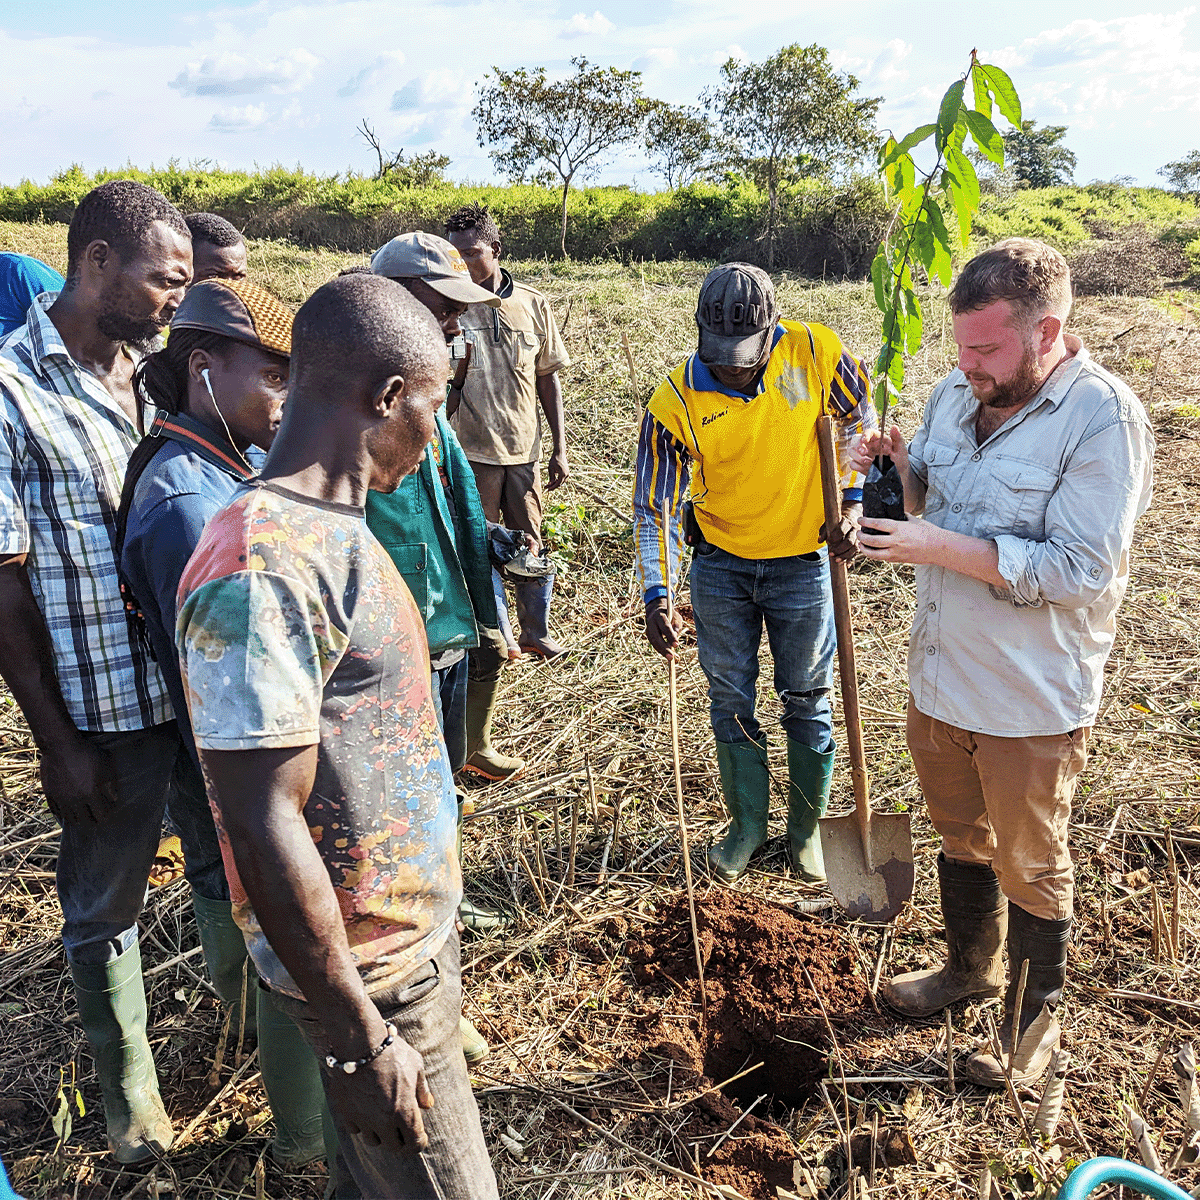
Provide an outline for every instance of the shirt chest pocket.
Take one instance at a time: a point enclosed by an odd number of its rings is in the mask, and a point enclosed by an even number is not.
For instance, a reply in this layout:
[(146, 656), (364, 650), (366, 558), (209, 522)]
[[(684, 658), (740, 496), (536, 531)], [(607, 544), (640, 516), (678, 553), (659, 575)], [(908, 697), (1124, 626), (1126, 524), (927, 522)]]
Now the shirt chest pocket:
[[(532, 331), (513, 329), (500, 324), (498, 335), (492, 330), (475, 335), (477, 344), (482, 337), (490, 343), (486, 348), (510, 370), (525, 375), (533, 375), (540, 341)], [(473, 354), (471, 369), (479, 369), (482, 365)]]
[(955, 502), (952, 498), (959, 488), (964, 472), (963, 467), (956, 464), (960, 456), (958, 450), (952, 445), (928, 440), (922, 452), (927, 476), (926, 513), (929, 514), (950, 506)]
[(999, 460), (994, 464), (993, 481), (988, 508), (989, 525), (993, 534), (1009, 533), (1032, 540), (1043, 540), (1045, 536), (1046, 510), (1059, 482), (1058, 472), (1035, 464)]
[(384, 543), (384, 547), (410, 591), (423, 621), (427, 621), (431, 615), (429, 599), (430, 591), (428, 569), (428, 545), (424, 543)]

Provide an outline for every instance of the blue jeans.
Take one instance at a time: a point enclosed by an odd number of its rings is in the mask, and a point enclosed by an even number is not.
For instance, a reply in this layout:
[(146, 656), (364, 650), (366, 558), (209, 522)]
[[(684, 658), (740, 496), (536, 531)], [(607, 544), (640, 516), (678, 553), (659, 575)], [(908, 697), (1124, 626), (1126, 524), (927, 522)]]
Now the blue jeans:
[(213, 900), (230, 900), (230, 894), (213, 815), (199, 767), (185, 747), (177, 757), (167, 813), (169, 825), (180, 838), (185, 867), (185, 877), (194, 891), (205, 898)]
[[(424, 1154), (403, 1150), (398, 1154), (370, 1145), (341, 1126), (336, 1113), (339, 1177), (347, 1170), (369, 1200), (497, 1200), (497, 1187), (463, 1055), (459, 1021), (462, 999), (459, 937), (453, 931), (439, 954), (403, 981), (371, 996), (383, 1019), (394, 1024), (402, 1039), (421, 1055), (427, 1083), (435, 1099), (434, 1107), (422, 1113), (430, 1144)], [(305, 1002), (276, 993), (279, 1008), (294, 1019), (322, 1063), (329, 1052), (329, 1039)]]
[(462, 768), (466, 760), (466, 735), (465, 718), (468, 671), (468, 659), (466, 654), (448, 668), (432, 671), (432, 689), (434, 704), (445, 741), (451, 770), (454, 774)]
[(118, 957), (137, 941), (137, 923), (146, 895), (148, 875), (159, 844), (164, 812), (178, 757), (186, 755), (174, 720), (140, 731), (84, 734), (93, 745), (112, 760), (117, 779), (118, 805), (97, 824), (67, 824), (61, 830), (56, 883), (64, 918), (63, 939), (69, 961), (100, 966)]
[(774, 663), (774, 687), (783, 705), (782, 725), (790, 738), (822, 753), (832, 748), (831, 692), (836, 644), (830, 577), (824, 548), (813, 555), (747, 561), (715, 547), (693, 558), (690, 579), (699, 660), (709, 682), (711, 724), (717, 741), (729, 743), (760, 739), (760, 727), (755, 715), (756, 686), (759, 673), (758, 653), (764, 624)]

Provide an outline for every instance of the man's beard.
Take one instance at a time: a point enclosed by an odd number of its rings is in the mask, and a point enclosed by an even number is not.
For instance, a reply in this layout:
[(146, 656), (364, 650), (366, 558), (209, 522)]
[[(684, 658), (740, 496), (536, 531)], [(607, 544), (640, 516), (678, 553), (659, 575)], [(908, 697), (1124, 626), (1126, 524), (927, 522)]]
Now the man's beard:
[(147, 353), (155, 349), (156, 342), (167, 323), (154, 318), (133, 318), (119, 309), (116, 305), (110, 304), (97, 317), (97, 327), (102, 334), (113, 341), (124, 343), (140, 353)]
[(1039, 374), (1037, 352), (1030, 346), (1026, 351), (1021, 362), (1012, 376), (1003, 382), (993, 381), (993, 389), (986, 399), (978, 395), (974, 382), (968, 378), (974, 395), (985, 407), (1006, 409), (1015, 407), (1028, 401), (1033, 395), (1042, 381)]

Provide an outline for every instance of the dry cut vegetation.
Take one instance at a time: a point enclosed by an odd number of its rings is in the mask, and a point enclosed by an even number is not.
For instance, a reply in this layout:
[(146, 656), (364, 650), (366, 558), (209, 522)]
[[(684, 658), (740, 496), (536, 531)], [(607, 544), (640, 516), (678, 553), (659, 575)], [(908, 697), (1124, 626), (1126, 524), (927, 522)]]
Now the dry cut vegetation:
[[(692, 347), (692, 303), (704, 266), (675, 263), (639, 267), (514, 264), (518, 273), (550, 294), (575, 365), (565, 375), (574, 477), (549, 499), (549, 535), (564, 569), (555, 619), (572, 653), (558, 665), (519, 663), (507, 673), (497, 741), (529, 762), (516, 783), (474, 791), (463, 856), (469, 893), (512, 914), (509, 929), (465, 942), (466, 1011), (494, 1046), (474, 1081), (503, 1196), (515, 1200), (726, 1197), (974, 1197), (986, 1165), (1001, 1196), (1050, 1194), (1074, 1161), (1105, 1153), (1138, 1157), (1121, 1106), (1140, 1112), (1166, 1168), (1188, 1189), (1200, 1183), (1197, 1167), (1171, 1163), (1186, 1134), (1170, 1064), (1200, 1025), (1200, 598), (1200, 528), (1195, 446), (1200, 429), (1200, 338), (1194, 297), (1084, 299), (1074, 323), (1095, 356), (1130, 381), (1152, 412), (1159, 440), (1157, 503), (1140, 526), (1102, 714), (1073, 820), (1079, 908), (1063, 1022), (1069, 1065), (1064, 1113), (1053, 1141), (1030, 1140), (1011, 1098), (961, 1085), (950, 1072), (983, 1033), (996, 1002), (955, 1006), (949, 1023), (901, 1024), (874, 1002), (881, 976), (937, 961), (943, 945), (934, 874), (935, 846), (904, 746), (905, 643), (914, 587), (909, 569), (859, 564), (851, 575), (866, 735), (876, 804), (912, 808), (919, 880), (913, 902), (887, 930), (846, 922), (823, 892), (799, 884), (787, 869), (780, 791), (769, 844), (732, 891), (703, 880), (702, 853), (723, 826), (701, 670), (685, 653), (680, 676), (684, 784), (708, 982), (706, 1019), (694, 978), (673, 796), (664, 668), (643, 643), (627, 516), (636, 421), (652, 383)], [(53, 882), (55, 833), (38, 796), (35, 754), (18, 712), (6, 697), (0, 710), (0, 945), (0, 1151), (24, 1193), (39, 1200), (136, 1196), (317, 1198), (322, 1167), (285, 1177), (266, 1155), (269, 1131), (252, 1048), (229, 1045), (215, 1062), (222, 1019), (203, 968), (184, 883), (153, 890), (142, 922), (153, 1031), (164, 1096), (181, 1135), (178, 1147), (148, 1175), (119, 1170), (105, 1158), (99, 1104), (61, 950)], [(873, 308), (861, 285), (817, 286), (789, 278), (780, 285), (784, 312), (834, 326), (849, 344), (869, 353), (875, 341)], [(261, 242), (250, 253), (254, 276), (294, 303), (351, 259)], [(912, 426), (922, 397), (952, 361), (947, 319), (936, 301), (900, 420)], [(0, 226), (0, 245), (61, 259), (61, 229)], [(52, 1123), (59, 1087), (76, 1079), (88, 1109), (61, 1145)], [(777, 779), (787, 773), (767, 666), (760, 686)], [(835, 779), (835, 805), (851, 801), (844, 763)]]

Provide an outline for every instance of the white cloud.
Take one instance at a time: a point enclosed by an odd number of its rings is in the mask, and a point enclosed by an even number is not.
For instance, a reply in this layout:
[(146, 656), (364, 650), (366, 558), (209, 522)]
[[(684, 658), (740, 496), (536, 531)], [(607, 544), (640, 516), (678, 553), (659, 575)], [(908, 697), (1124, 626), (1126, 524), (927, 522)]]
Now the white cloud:
[(345, 83), (337, 92), (338, 97), (347, 98), (356, 95), (377, 82), (388, 72), (404, 64), (406, 57), (402, 51), (395, 51), (377, 57), (372, 63), (360, 70)]
[(678, 52), (672, 47), (652, 47), (633, 62), (634, 69), (645, 71), (659, 69), (667, 69), (675, 67), (678, 62)]
[(17, 118), (24, 121), (37, 121), (50, 115), (52, 110), (49, 106), (33, 104), (23, 95), (15, 110)]
[(910, 57), (913, 47), (901, 39), (893, 39), (887, 43), (883, 50), (868, 67), (863, 74), (864, 83), (874, 88), (901, 83), (908, 79), (909, 71), (901, 65)]
[(459, 71), (440, 69), (411, 80), (394, 93), (390, 106), (393, 112), (421, 112), (425, 113), (469, 106), (472, 99), (472, 85)]
[(1188, 24), (1196, 9), (1188, 8), (1172, 14), (1148, 13), (1101, 21), (1090, 18), (1075, 20), (1062, 27), (1043, 31), (991, 56), (992, 61), (1010, 71), (1024, 69), (1036, 71), (1068, 68), (1074, 66), (1111, 67), (1121, 73), (1142, 76), (1169, 73), (1180, 66), (1193, 71), (1200, 63), (1200, 56), (1186, 48)]
[(722, 50), (713, 51), (706, 61), (713, 66), (723, 66), (728, 59), (732, 58), (741, 62), (749, 62), (749, 56), (741, 46), (735, 43), (731, 43)]
[(231, 107), (222, 109), (212, 115), (209, 122), (209, 128), (227, 133), (245, 132), (257, 129), (265, 125), (268, 119), (267, 106), (254, 104), (240, 107)]
[(186, 96), (255, 94), (260, 92), (287, 93), (298, 91), (311, 83), (315, 69), (321, 60), (304, 49), (295, 49), (273, 60), (248, 59), (239, 54), (227, 52), (209, 55), (198, 62), (189, 62), (169, 85)]
[(597, 9), (590, 17), (581, 12), (574, 15), (565, 25), (559, 36), (563, 38), (574, 38), (584, 36), (603, 36), (609, 34), (615, 29), (615, 25)]

